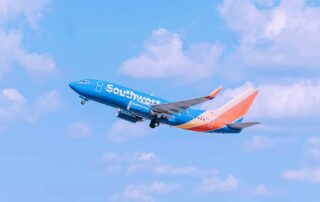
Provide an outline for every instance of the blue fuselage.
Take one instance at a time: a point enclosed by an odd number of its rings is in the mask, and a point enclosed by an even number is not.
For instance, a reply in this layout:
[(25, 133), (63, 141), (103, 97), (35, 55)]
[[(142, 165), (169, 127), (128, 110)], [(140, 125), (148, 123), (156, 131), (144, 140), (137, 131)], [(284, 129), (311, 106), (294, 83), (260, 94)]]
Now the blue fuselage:
[[(104, 81), (88, 79), (83, 81), (72, 82), (70, 85), (71, 88), (79, 94), (82, 99), (87, 100), (92, 100), (103, 104), (129, 112), (146, 119), (153, 119), (155, 118), (151, 111), (150, 105), (167, 103), (170, 101), (144, 93), (116, 84)], [(170, 118), (158, 118), (159, 122), (173, 126), (181, 125), (192, 120), (204, 112), (204, 110), (198, 110), (189, 108), (183, 112), (176, 113), (170, 116)], [(132, 110), (128, 110), (129, 105), (136, 107), (136, 111), (132, 106)]]

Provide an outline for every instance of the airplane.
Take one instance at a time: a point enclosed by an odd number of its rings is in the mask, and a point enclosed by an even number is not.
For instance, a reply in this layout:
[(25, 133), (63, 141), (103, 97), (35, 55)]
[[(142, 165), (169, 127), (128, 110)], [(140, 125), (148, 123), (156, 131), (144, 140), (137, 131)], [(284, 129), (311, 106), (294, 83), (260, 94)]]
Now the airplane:
[(215, 110), (203, 110), (192, 108), (194, 106), (212, 100), (218, 95), (223, 86), (220, 86), (208, 95), (203, 97), (183, 101), (173, 102), (128, 88), (117, 84), (100, 80), (87, 79), (82, 80), (69, 83), (70, 88), (76, 92), (81, 99), (81, 104), (83, 105), (90, 100), (110, 106), (117, 109), (117, 117), (124, 120), (134, 123), (140, 122), (146, 120), (150, 120), (150, 128), (157, 128), (160, 124), (165, 124), (187, 130), (210, 133), (239, 133), (245, 128), (259, 124), (259, 122), (242, 122), (245, 115), (248, 111), (254, 100), (258, 94), (258, 90), (254, 89), (249, 89), (223, 106)]

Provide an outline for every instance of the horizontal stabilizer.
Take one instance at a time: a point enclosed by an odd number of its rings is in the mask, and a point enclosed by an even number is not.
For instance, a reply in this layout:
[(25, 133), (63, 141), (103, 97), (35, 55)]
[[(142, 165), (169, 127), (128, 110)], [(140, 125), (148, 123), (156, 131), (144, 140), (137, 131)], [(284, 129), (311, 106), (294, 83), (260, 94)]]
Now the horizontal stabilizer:
[(257, 122), (248, 122), (246, 123), (235, 123), (227, 124), (228, 127), (235, 129), (242, 129), (253, 126), (261, 123)]

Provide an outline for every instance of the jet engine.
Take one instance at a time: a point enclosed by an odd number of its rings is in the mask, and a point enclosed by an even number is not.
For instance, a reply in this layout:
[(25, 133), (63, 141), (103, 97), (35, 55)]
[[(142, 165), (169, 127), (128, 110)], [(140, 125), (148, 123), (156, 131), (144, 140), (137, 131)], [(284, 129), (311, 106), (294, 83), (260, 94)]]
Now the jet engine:
[(118, 110), (117, 115), (118, 118), (134, 123), (140, 122), (144, 120), (142, 118), (129, 113), (122, 110)]
[(127, 107), (127, 110), (130, 111), (134, 112), (135, 114), (148, 115), (154, 115), (154, 113), (149, 106), (145, 105), (135, 101), (130, 101)]

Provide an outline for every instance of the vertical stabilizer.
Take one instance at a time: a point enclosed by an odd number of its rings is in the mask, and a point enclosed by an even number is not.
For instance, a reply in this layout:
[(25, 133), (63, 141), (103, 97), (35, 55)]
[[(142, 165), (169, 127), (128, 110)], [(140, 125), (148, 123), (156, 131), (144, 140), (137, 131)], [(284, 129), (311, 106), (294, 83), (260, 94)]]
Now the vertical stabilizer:
[(244, 116), (248, 111), (256, 97), (258, 93), (258, 89), (249, 89), (243, 93), (232, 100), (220, 108), (215, 111), (217, 118), (227, 124), (232, 123), (244, 117)]

